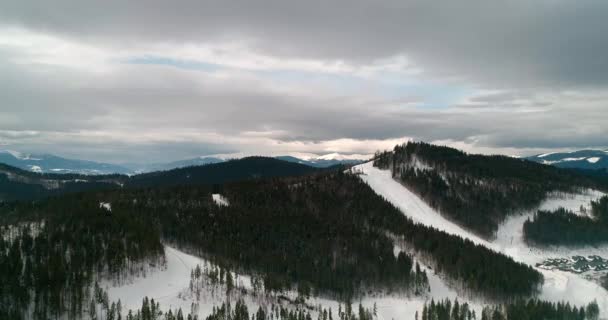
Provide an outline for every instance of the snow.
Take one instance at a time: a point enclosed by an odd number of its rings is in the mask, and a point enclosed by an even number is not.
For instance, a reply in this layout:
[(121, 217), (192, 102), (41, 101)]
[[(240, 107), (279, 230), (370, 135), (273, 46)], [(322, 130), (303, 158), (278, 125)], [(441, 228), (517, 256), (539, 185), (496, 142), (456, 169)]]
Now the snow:
[[(467, 238), (490, 249), (503, 253), (511, 257), (516, 261), (528, 264), (532, 266), (548, 258), (596, 255), (608, 258), (608, 246), (593, 247), (587, 246), (578, 248), (550, 247), (541, 249), (527, 246), (523, 240), (522, 226), (525, 221), (534, 214), (534, 210), (510, 217), (499, 226), (496, 239), (490, 242), (479, 237), (447, 220), (404, 186), (392, 178), (390, 171), (373, 167), (372, 162), (356, 166), (354, 170), (364, 173), (358, 176), (365, 182), (378, 194), (385, 198), (399, 209), (406, 215), (419, 223), (431, 226), (448, 233)], [(537, 268), (543, 275), (545, 280), (538, 298), (553, 301), (566, 301), (578, 305), (585, 305), (594, 300), (598, 301), (602, 317), (608, 317), (608, 292), (597, 284), (578, 275), (557, 270), (544, 270)], [(581, 205), (588, 206), (590, 201), (601, 197), (603, 193), (593, 190), (589, 190), (581, 194), (573, 195), (554, 195), (550, 197), (540, 205), (539, 209), (551, 210), (563, 207), (577, 212)]]
[(212, 198), (213, 200), (216, 204), (217, 205), (221, 207), (222, 206), (229, 206), (229, 202), (225, 197), (220, 194), (212, 194)]
[(356, 154), (352, 154), (348, 155), (337, 153), (330, 153), (328, 154), (322, 155), (315, 158), (317, 160), (363, 160), (370, 159), (371, 155)]
[(432, 226), (450, 234), (457, 235), (471, 240), (477, 244), (489, 245), (488, 242), (459, 226), (454, 224), (442, 216), (417, 196), (397, 181), (393, 179), (389, 170), (381, 170), (373, 166), (372, 162), (368, 162), (354, 167), (365, 174), (359, 176), (365, 182), (378, 194), (382, 196), (414, 221), (428, 226)]
[(586, 157), (578, 157), (576, 158), (573, 157), (569, 158), (564, 158), (560, 160), (551, 161), (543, 160), (543, 164), (552, 164), (564, 162), (579, 161), (581, 161), (587, 159)]
[(559, 161), (565, 162), (574, 161), (580, 161), (586, 159), (586, 157), (579, 157), (577, 158), (565, 158)]
[(111, 211), (111, 204), (106, 202), (100, 202), (99, 204), (99, 208), (102, 208), (108, 211)]
[(591, 157), (587, 159), (588, 162), (593, 163), (597, 163), (600, 159), (600, 157)]
[[(180, 308), (186, 313), (191, 312), (192, 304), (198, 302), (197, 312), (199, 319), (203, 319), (211, 313), (213, 306), (220, 306), (225, 300), (225, 290), (204, 287), (199, 301), (189, 293), (190, 272), (198, 265), (204, 265), (205, 260), (185, 253), (169, 246), (165, 246), (166, 268), (148, 273), (147, 277), (141, 277), (134, 279), (131, 283), (116, 285), (108, 281), (100, 284), (106, 289), (111, 300), (116, 301), (120, 299), (125, 315), (129, 309), (133, 310), (141, 307), (143, 298), (147, 296), (160, 303), (162, 310), (176, 309)], [(432, 296), (408, 297), (401, 295), (370, 296), (357, 301), (353, 301), (353, 307), (359, 303), (370, 310), (376, 302), (378, 310), (378, 319), (396, 319), (413, 320), (416, 310), (420, 313), (425, 302), (430, 302), (431, 297), (435, 300), (449, 298), (453, 300), (457, 298), (462, 301), (457, 292), (446, 286), (443, 280), (426, 267), (422, 266), (427, 272), (431, 289)], [(247, 305), (250, 312), (257, 310), (258, 306), (266, 304), (274, 299), (247, 294), (241, 297)], [(312, 297), (306, 302), (314, 307), (320, 305), (324, 308), (331, 308), (335, 314), (338, 309), (339, 301), (318, 297)], [(251, 278), (245, 275), (237, 275), (237, 286), (251, 290)], [(471, 304), (477, 313), (481, 313), (481, 304)], [(298, 295), (291, 291), (283, 294), (293, 299)]]
[(42, 168), (40, 166), (34, 165), (30, 165), (30, 170), (37, 173), (41, 173), (42, 172)]
[[(471, 240), (493, 250), (503, 252), (518, 261), (533, 265), (547, 258), (580, 255), (586, 256), (592, 254), (608, 257), (608, 247), (594, 248), (586, 247), (574, 249), (550, 248), (542, 250), (528, 247), (523, 241), (521, 227), (524, 221), (533, 214), (533, 211), (509, 218), (500, 226), (495, 240), (490, 242), (477, 236), (447, 220), (399, 183), (392, 178), (390, 172), (373, 167), (371, 163), (365, 163), (352, 169), (364, 174), (359, 175), (372, 189), (392, 203), (406, 215), (418, 222)], [(104, 283), (112, 300), (121, 300), (124, 310), (139, 308), (145, 295), (159, 302), (163, 310), (181, 308), (186, 313), (190, 312), (193, 303), (199, 304), (195, 312), (202, 318), (210, 314), (213, 306), (218, 306), (225, 301), (225, 293), (222, 289), (204, 288), (199, 301), (189, 292), (190, 271), (198, 265), (203, 265), (205, 260), (185, 253), (169, 246), (165, 246), (166, 268), (148, 273), (147, 277), (134, 279), (131, 283), (119, 285)], [(378, 294), (366, 296), (359, 301), (353, 301), (354, 305), (360, 303), (368, 309), (377, 304), (379, 320), (399, 319), (412, 320), (416, 311), (420, 312), (424, 304), (432, 299), (439, 300), (447, 298), (468, 303), (480, 315), (483, 302), (468, 298), (429, 268), (423, 262), (416, 258), (428, 275), (431, 292), (429, 296), (382, 295)], [(608, 293), (595, 283), (578, 275), (557, 270), (539, 270), (546, 279), (538, 298), (554, 301), (567, 301), (580, 306), (597, 299), (603, 317), (608, 316)], [(588, 206), (589, 200), (599, 198), (603, 193), (590, 190), (580, 195), (564, 195), (556, 194), (543, 202), (540, 208), (549, 210), (562, 206), (576, 211), (582, 205)], [(248, 292), (243, 298), (250, 311), (256, 310), (259, 305), (267, 304), (272, 298), (255, 297)], [(331, 307), (335, 313), (338, 308), (338, 301), (321, 297), (312, 297), (306, 303), (315, 306), (320, 305), (325, 308)], [(238, 275), (238, 286), (251, 289), (251, 279), (245, 275)], [(228, 205), (222, 195), (213, 193), (212, 198), (219, 205)], [(291, 291), (285, 294), (294, 298), (296, 293)]]

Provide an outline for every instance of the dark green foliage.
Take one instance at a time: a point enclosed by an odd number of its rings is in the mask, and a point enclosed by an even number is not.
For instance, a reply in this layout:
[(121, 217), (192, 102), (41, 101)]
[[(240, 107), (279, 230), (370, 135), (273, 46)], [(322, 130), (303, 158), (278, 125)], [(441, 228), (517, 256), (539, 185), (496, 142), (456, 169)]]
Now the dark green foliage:
[(554, 191), (574, 192), (583, 187), (600, 187), (593, 180), (569, 170), (565, 170), (528, 161), (504, 156), (471, 155), (451, 148), (416, 142), (396, 146), (392, 152), (377, 153), (373, 164), (378, 167), (392, 170), (393, 177), (400, 180), (411, 190), (417, 194), (432, 207), (451, 220), (466, 227), (487, 238), (492, 237), (497, 229), (498, 225), (508, 214), (538, 206), (548, 193)]
[[(225, 302), (219, 307), (213, 307), (213, 311), (205, 320), (270, 320), (274, 319), (279, 320), (311, 320), (313, 319), (309, 310), (304, 310), (299, 308), (291, 310), (282, 306), (275, 306), (273, 303), (270, 308), (263, 307), (259, 307), (256, 313), (252, 312), (250, 313), (245, 303), (241, 300), (237, 300), (233, 308), (230, 302)], [(360, 304), (357, 311), (353, 310), (352, 305), (349, 303), (345, 305), (343, 311), (341, 304), (335, 318), (331, 309), (325, 309), (317, 310), (317, 320), (372, 320), (374, 315), (373, 311), (366, 309)]]
[[(112, 200), (114, 210), (123, 210), (136, 214), (146, 215), (154, 219), (161, 230), (165, 240), (200, 255), (210, 256), (223, 265), (234, 265), (249, 271), (263, 273), (267, 289), (279, 290), (288, 287), (297, 282), (310, 282), (316, 289), (345, 298), (350, 297), (361, 289), (371, 286), (393, 290), (429, 291), (424, 272), (416, 273), (411, 256), (402, 253), (395, 257), (393, 250), (393, 242), (385, 234), (385, 227), (379, 224), (386, 214), (386, 204), (355, 176), (337, 173), (298, 178), (248, 181), (223, 186), (223, 193), (231, 203), (228, 207), (218, 207), (211, 199), (210, 190), (205, 188), (188, 188), (136, 191), (124, 201)], [(137, 204), (133, 206), (132, 198), (138, 199)]]
[(437, 269), (474, 290), (495, 296), (528, 295), (533, 293), (542, 282), (542, 276), (532, 268), (467, 240), (413, 222), (354, 175), (337, 172), (296, 178), (252, 181), (225, 185), (222, 192), (230, 202), (229, 207), (219, 207), (212, 202), (209, 189), (192, 187), (162, 190), (156, 189), (133, 191), (127, 196), (124, 190), (107, 199), (112, 202), (113, 210), (124, 210), (134, 214), (142, 214), (154, 219), (161, 230), (165, 239), (199, 255), (209, 255), (221, 264), (237, 267), (264, 274), (266, 287), (276, 291), (295, 282), (306, 281), (318, 289), (346, 297), (368, 286), (385, 287), (389, 289), (408, 288), (423, 294), (426, 281), (424, 274), (411, 273), (413, 260), (407, 255), (393, 256), (393, 242), (385, 236), (386, 231), (405, 239), (414, 249), (432, 258)]
[(528, 219), (524, 224), (523, 229), (525, 238), (532, 243), (543, 244), (559, 244), (563, 245), (580, 244), (595, 244), (608, 242), (608, 196), (604, 196), (597, 201), (591, 201), (591, 216), (580, 216), (568, 210), (561, 208), (554, 211), (538, 211), (535, 215), (532, 220)]
[(232, 160), (220, 163), (155, 172), (142, 174), (131, 177), (127, 183), (128, 187), (151, 187), (166, 186), (189, 185), (206, 185), (227, 183), (228, 182), (267, 177), (296, 176), (314, 173), (323, 170), (300, 164), (289, 162), (267, 157), (247, 157), (240, 159)]
[(509, 319), (526, 320), (597, 320), (599, 313), (599, 309), (596, 302), (591, 303), (585, 307), (578, 308), (567, 303), (555, 303), (533, 299), (527, 300), (519, 299), (512, 302), (496, 306), (488, 306), (484, 307), (480, 318), (471, 310), (467, 303), (459, 304), (457, 300), (453, 303), (447, 299), (442, 301), (425, 304), (423, 310), (415, 313), (418, 315), (417, 320), (465, 320), (470, 319), (493, 320), (505, 320)]
[(416, 320), (459, 320), (476, 319), (475, 311), (470, 309), (469, 305), (466, 303), (460, 304), (456, 299), (453, 304), (449, 299), (436, 302), (432, 299), (430, 303), (425, 303), (423, 309), (420, 313), (416, 312)]
[(126, 177), (118, 175), (98, 176), (89, 176), (73, 174), (41, 174), (23, 170), (5, 165), (0, 163), (0, 202), (20, 200), (34, 200), (63, 194), (93, 190), (100, 190), (118, 188), (117, 182)]
[(34, 319), (46, 319), (62, 315), (78, 318), (89, 305), (88, 290), (96, 279), (103, 277), (119, 280), (128, 275), (139, 270), (140, 263), (161, 263), (164, 256), (163, 248), (159, 240), (159, 232), (144, 217), (118, 213), (110, 213), (100, 208), (97, 202), (84, 200), (78, 197), (52, 199), (46, 202), (34, 203), (4, 204), (0, 207), (1, 217), (16, 216), (26, 221), (30, 219), (45, 222), (32, 224), (24, 222), (22, 227), (2, 227), (2, 236), (0, 242), (0, 309), (24, 316), (28, 310), (32, 310)]
[[(142, 261), (158, 261), (162, 255), (161, 239), (183, 249), (209, 258), (217, 264), (232, 270), (241, 270), (263, 279), (265, 290), (280, 290), (300, 284), (300, 293), (323, 292), (347, 299), (362, 293), (365, 289), (379, 288), (423, 294), (428, 290), (427, 278), (410, 256), (403, 253), (395, 256), (391, 234), (404, 239), (414, 251), (422, 253), (431, 260), (437, 271), (461, 282), (474, 291), (498, 297), (532, 295), (543, 279), (538, 272), (505, 256), (457, 237), (413, 222), (354, 175), (339, 171), (293, 178), (258, 179), (223, 185), (144, 189), (125, 189), (64, 196), (33, 203), (7, 203), (0, 205), (0, 222), (46, 221), (36, 237), (29, 237), (30, 231), (21, 230), (8, 241), (0, 241), (0, 276), (2, 281), (0, 309), (21, 314), (32, 302), (40, 320), (50, 315), (70, 313), (77, 315), (90, 304), (85, 292), (97, 276), (125, 277)], [(221, 192), (230, 202), (230, 206), (218, 206), (212, 200), (211, 191)], [(40, 301), (32, 301), (32, 296), (25, 289), (29, 286), (35, 288)], [(111, 212), (99, 207), (100, 202), (111, 202)]]
[(125, 318), (127, 320), (197, 320), (199, 316), (190, 314), (184, 315), (181, 309), (175, 310), (170, 310), (166, 312), (162, 312), (158, 303), (158, 302), (155, 303), (154, 299), (148, 299), (148, 297), (145, 297), (142, 302), (142, 307), (137, 310), (130, 310)]
[(501, 306), (485, 307), (483, 311), (481, 319), (484, 320), (504, 319), (533, 320), (541, 319), (548, 320), (597, 320), (599, 312), (596, 301), (591, 303), (586, 307), (582, 307), (578, 308), (567, 303), (562, 302), (555, 303), (533, 299), (530, 300), (518, 300), (514, 302), (505, 304)]

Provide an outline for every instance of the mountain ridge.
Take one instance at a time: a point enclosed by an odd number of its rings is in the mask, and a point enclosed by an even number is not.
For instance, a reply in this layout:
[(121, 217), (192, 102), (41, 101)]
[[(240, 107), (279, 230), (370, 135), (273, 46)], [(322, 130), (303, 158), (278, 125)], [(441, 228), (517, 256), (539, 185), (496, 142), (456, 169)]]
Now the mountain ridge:
[[(132, 175), (157, 171), (167, 171), (181, 168), (226, 162), (235, 159), (242, 159), (250, 156), (222, 156), (212, 155), (172, 161), (168, 162), (112, 164), (96, 161), (67, 158), (50, 154), (31, 154), (10, 150), (0, 150), (0, 162), (15, 167), (33, 172), (44, 173), (68, 173), (90, 175), (123, 174)], [(288, 155), (271, 157), (284, 161), (302, 164), (317, 168), (325, 168), (337, 165), (348, 165), (359, 164), (368, 159), (372, 156), (357, 154), (328, 153), (323, 155), (309, 156), (294, 156)]]
[(570, 152), (553, 152), (526, 157), (525, 159), (536, 162), (563, 168), (588, 169), (604, 169), (608, 168), (608, 150), (590, 149), (584, 149)]

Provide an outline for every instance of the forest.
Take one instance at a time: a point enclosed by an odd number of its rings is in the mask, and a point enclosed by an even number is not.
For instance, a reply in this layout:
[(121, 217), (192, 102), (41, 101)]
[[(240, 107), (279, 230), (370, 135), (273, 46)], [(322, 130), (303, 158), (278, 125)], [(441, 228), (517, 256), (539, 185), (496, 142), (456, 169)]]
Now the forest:
[(588, 188), (606, 190), (606, 186), (594, 179), (573, 170), (565, 170), (525, 160), (503, 156), (472, 155), (447, 147), (433, 145), (421, 142), (410, 142), (395, 146), (393, 151), (376, 153), (374, 165), (382, 169), (390, 169), (394, 178), (398, 180), (444, 216), (450, 220), (469, 229), (485, 238), (492, 238), (501, 222), (510, 214), (537, 207), (551, 192), (574, 192)]
[[(167, 243), (210, 260), (218, 265), (262, 277), (266, 291), (277, 292), (302, 284), (310, 288), (311, 292), (345, 300), (358, 296), (371, 289), (422, 295), (428, 294), (427, 276), (410, 254), (402, 252), (395, 256), (392, 234), (408, 243), (412, 250), (427, 255), (436, 271), (462, 283), (473, 292), (494, 297), (527, 296), (535, 293), (544, 279), (532, 268), (467, 240), (414, 223), (388, 202), (377, 195), (354, 174), (334, 171), (296, 177), (248, 180), (221, 185), (109, 190), (54, 197), (44, 201), (7, 203), (0, 204), (0, 223), (6, 236), (0, 242), (0, 275), (2, 282), (0, 307), (22, 314), (31, 309), (36, 320), (63, 314), (75, 319), (85, 310), (93, 282), (104, 278), (119, 279), (146, 271), (150, 265), (161, 267), (164, 260), (162, 243)], [(212, 200), (211, 193), (221, 193), (229, 200), (229, 206), (219, 206)], [(111, 210), (99, 206), (101, 202), (111, 204)]]
[(529, 243), (534, 244), (549, 245), (547, 244), (564, 245), (599, 244), (608, 242), (608, 196), (604, 196), (596, 201), (591, 201), (591, 208), (589, 213), (583, 206), (581, 213), (583, 215), (578, 215), (571, 211), (563, 208), (559, 208), (554, 211), (538, 211), (532, 219), (527, 219), (523, 227), (524, 237)]
[[(237, 300), (234, 306), (228, 301), (224, 303), (219, 307), (214, 307), (212, 312), (205, 320), (269, 320), (273, 319), (280, 320), (314, 320), (311, 311), (299, 308), (295, 310), (286, 308), (280, 305), (273, 304), (268, 308), (259, 307), (256, 312), (249, 312), (246, 304), (241, 300)], [(360, 303), (356, 311), (353, 309), (352, 304), (346, 303), (343, 308), (340, 304), (335, 315), (331, 308), (325, 309), (315, 310), (317, 320), (371, 320), (378, 314), (375, 305), (373, 310), (364, 308)]]
[(447, 299), (442, 301), (426, 303), (420, 313), (416, 312), (415, 319), (420, 320), (469, 320), (473, 319), (488, 320), (508, 320), (512, 319), (523, 320), (535, 320), (539, 319), (548, 320), (597, 320), (599, 316), (599, 308), (597, 302), (593, 302), (584, 307), (580, 307), (572, 306), (568, 303), (554, 303), (533, 299), (528, 300), (520, 299), (500, 305), (486, 306), (483, 308), (482, 312), (479, 316), (465, 303), (459, 304), (458, 300), (452, 301)]

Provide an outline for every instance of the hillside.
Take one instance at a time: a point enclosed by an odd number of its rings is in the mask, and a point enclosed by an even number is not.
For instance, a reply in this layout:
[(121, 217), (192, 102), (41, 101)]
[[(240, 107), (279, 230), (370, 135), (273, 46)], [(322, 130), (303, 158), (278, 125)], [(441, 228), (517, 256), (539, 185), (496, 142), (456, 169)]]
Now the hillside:
[(520, 211), (537, 207), (549, 194), (557, 192), (573, 193), (590, 188), (604, 190), (608, 187), (599, 181), (572, 170), (566, 170), (525, 160), (502, 156), (491, 156), (468, 154), (455, 149), (423, 143), (410, 142), (403, 145), (396, 146), (392, 152), (377, 153), (373, 164), (382, 169), (389, 169), (394, 177), (436, 209), (444, 216), (486, 238), (493, 237), (500, 223), (508, 216)]
[(443, 232), (459, 236), (481, 246), (504, 254), (516, 261), (532, 266), (537, 270), (542, 273), (544, 280), (542, 288), (537, 296), (541, 299), (557, 303), (565, 300), (571, 304), (582, 305), (595, 301), (599, 304), (602, 315), (601, 319), (608, 317), (608, 289), (601, 287), (600, 282), (606, 271), (590, 271), (580, 274), (573, 273), (555, 268), (544, 267), (544, 263), (553, 259), (561, 259), (570, 260), (574, 255), (583, 257), (594, 256), (608, 257), (608, 245), (598, 246), (594, 245), (571, 247), (552, 246), (538, 247), (528, 245), (523, 232), (523, 227), (526, 220), (532, 218), (537, 210), (551, 211), (563, 208), (574, 211), (583, 206), (590, 206), (591, 202), (596, 200), (604, 195), (600, 192), (587, 192), (580, 194), (565, 194), (552, 196), (544, 200), (535, 208), (521, 212), (517, 215), (510, 216), (502, 223), (498, 227), (495, 238), (491, 240), (484, 239), (455, 223), (427, 204), (424, 199), (406, 188), (396, 179), (392, 177), (391, 171), (378, 169), (371, 163), (366, 163), (353, 169), (360, 173), (360, 177), (379, 195), (386, 199), (398, 208), (406, 216), (418, 223), (435, 228)]
[(268, 177), (291, 176), (306, 175), (320, 170), (309, 166), (266, 157), (246, 157), (246, 158), (231, 160), (224, 162), (209, 164), (201, 166), (196, 166), (141, 174), (130, 177), (125, 184), (128, 187), (151, 187), (185, 185), (203, 185), (221, 184), (233, 181)]
[[(159, 256), (159, 242), (169, 243), (229, 269), (257, 276), (267, 292), (281, 293), (296, 289), (302, 294), (308, 292), (342, 301), (365, 296), (369, 290), (415, 296), (427, 296), (431, 287), (428, 273), (416, 263), (423, 256), (426, 265), (431, 264), (436, 273), (463, 287), (471, 295), (481, 294), (498, 299), (512, 296), (525, 297), (533, 295), (542, 283), (542, 275), (528, 266), (467, 240), (414, 222), (373, 191), (356, 174), (339, 171), (276, 179), (248, 180), (225, 184), (221, 191), (226, 202), (221, 205), (216, 204), (212, 186), (183, 186), (172, 188), (121, 189), (53, 198), (43, 202), (6, 204), (0, 208), (0, 222), (25, 225), (45, 221), (35, 232), (34, 245), (38, 250), (21, 249), (33, 261), (32, 270), (51, 270), (55, 279), (71, 279), (77, 276), (78, 267), (60, 268), (75, 260), (46, 250), (67, 250), (79, 243), (84, 243), (87, 252), (100, 251), (86, 261), (88, 267), (104, 271), (98, 275), (115, 280), (140, 272), (138, 265), (143, 262), (164, 263), (163, 255)], [(60, 294), (76, 298), (87, 294), (80, 290), (88, 284), (93, 285), (91, 278), (84, 277), (74, 286), (64, 286), (61, 281), (56, 284)], [(10, 305), (28, 278), (7, 281), (9, 285), (3, 295)], [(0, 267), (12, 268), (15, 258), (8, 249), (0, 259)], [(55, 294), (46, 287), (34, 276), (37, 294)], [(23, 230), (12, 235), (28, 244), (31, 231)], [(40, 257), (55, 256), (57, 260), (46, 267), (38, 264)], [(395, 239), (412, 250), (395, 253)], [(52, 238), (55, 245), (47, 248), (43, 245)], [(21, 271), (20, 277), (30, 277), (26, 271)], [(148, 249), (133, 251), (133, 246)], [(130, 238), (127, 246), (120, 240)], [(72, 306), (77, 300), (66, 303)]]

